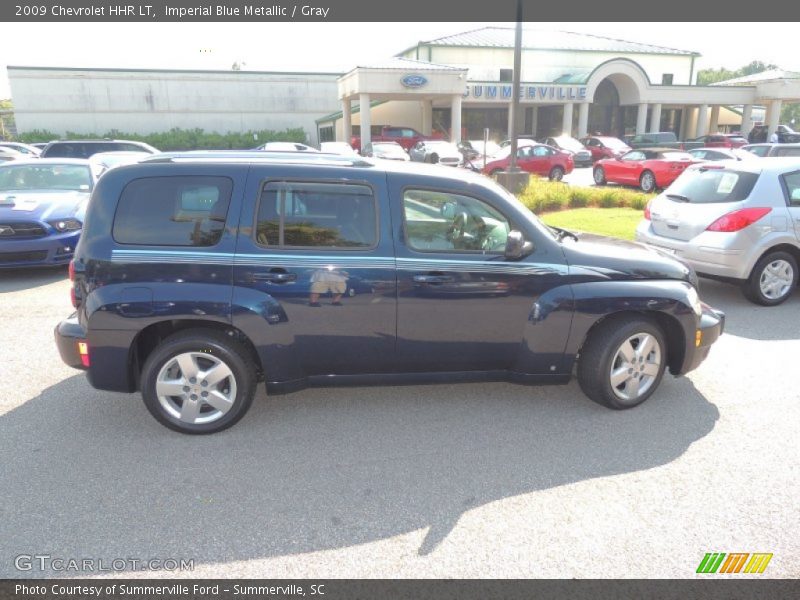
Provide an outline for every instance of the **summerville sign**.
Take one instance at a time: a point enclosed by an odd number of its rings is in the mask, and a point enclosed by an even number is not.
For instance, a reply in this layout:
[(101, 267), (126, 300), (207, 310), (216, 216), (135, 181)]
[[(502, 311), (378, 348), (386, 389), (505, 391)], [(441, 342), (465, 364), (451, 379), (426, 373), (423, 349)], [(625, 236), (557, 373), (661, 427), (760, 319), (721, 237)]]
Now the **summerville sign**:
[[(545, 85), (523, 84), (519, 88), (519, 96), (521, 100), (544, 103), (549, 102), (586, 102), (587, 86), (561, 85)], [(495, 83), (471, 83), (465, 88), (464, 98), (474, 101), (484, 101), (489, 102), (506, 100), (511, 101), (513, 86), (509, 85), (499, 85)]]

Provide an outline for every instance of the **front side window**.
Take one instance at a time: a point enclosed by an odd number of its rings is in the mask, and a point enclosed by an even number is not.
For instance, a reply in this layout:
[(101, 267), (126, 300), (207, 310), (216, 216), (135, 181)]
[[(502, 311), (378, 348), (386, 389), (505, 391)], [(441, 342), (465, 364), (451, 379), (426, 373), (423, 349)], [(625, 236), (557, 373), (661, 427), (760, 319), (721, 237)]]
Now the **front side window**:
[(778, 147), (774, 152), (774, 156), (795, 157), (800, 155), (800, 147)]
[(503, 253), (511, 224), (501, 213), (487, 203), (475, 198), (453, 193), (424, 190), (409, 189), (405, 191), (403, 199), (405, 236), (406, 242), (411, 249), (423, 252), (454, 252), (467, 251)]
[(753, 147), (750, 147), (745, 150), (759, 157), (763, 157), (767, 155), (769, 151), (769, 147), (765, 146), (757, 146)]
[(233, 185), (230, 179), (222, 177), (203, 177), (181, 176), (177, 177), (154, 177), (137, 179), (128, 184), (123, 191), (118, 204), (113, 227), (113, 238), (122, 244), (207, 247), (218, 243), (224, 230)]
[(308, 247), (336, 249), (367, 249), (375, 246), (378, 240), (376, 203), (371, 187), (359, 184), (299, 182), (270, 182), (264, 187), (259, 204), (256, 228), (256, 240), (259, 245), (273, 247)]

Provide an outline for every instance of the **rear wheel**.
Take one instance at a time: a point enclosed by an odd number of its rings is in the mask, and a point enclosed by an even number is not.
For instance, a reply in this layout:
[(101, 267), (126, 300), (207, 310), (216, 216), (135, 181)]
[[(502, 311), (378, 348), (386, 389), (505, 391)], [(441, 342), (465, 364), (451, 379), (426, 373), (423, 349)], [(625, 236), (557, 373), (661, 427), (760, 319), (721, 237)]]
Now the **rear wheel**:
[(564, 176), (565, 172), (563, 168), (559, 166), (554, 166), (551, 170), (549, 174), (549, 180), (554, 181), (562, 181)]
[(604, 170), (602, 166), (596, 166), (593, 171), (593, 178), (596, 185), (601, 186), (606, 184), (606, 178)]
[(148, 357), (142, 370), (141, 385), (144, 403), (153, 416), (166, 427), (183, 433), (196, 434), (213, 433), (230, 427), (243, 417), (252, 403), (256, 386), (256, 375), (252, 363), (241, 346), (220, 332), (195, 329), (176, 333), (165, 339)]
[(654, 174), (650, 170), (645, 170), (640, 177), (640, 188), (643, 192), (648, 193), (652, 193), (656, 188), (656, 182)]
[(743, 285), (743, 293), (752, 302), (766, 306), (773, 306), (784, 302), (791, 294), (797, 284), (798, 278), (797, 260), (791, 254), (784, 252), (773, 252), (762, 257), (756, 264), (749, 278)]
[(634, 407), (642, 403), (654, 393), (662, 379), (666, 364), (667, 350), (663, 333), (657, 325), (647, 318), (630, 316), (608, 319), (593, 330), (581, 351), (577, 371), (579, 384), (584, 393), (592, 400), (607, 407), (620, 410)]

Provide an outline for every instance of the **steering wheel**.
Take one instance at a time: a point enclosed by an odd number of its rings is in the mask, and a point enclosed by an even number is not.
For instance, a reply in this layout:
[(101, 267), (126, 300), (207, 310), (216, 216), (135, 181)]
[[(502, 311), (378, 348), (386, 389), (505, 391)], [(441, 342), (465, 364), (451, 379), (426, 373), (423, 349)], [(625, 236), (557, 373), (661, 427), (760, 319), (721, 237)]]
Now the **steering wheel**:
[(465, 237), (468, 218), (467, 212), (463, 212), (456, 213), (448, 233), (448, 239), (456, 245), (456, 241), (461, 241)]

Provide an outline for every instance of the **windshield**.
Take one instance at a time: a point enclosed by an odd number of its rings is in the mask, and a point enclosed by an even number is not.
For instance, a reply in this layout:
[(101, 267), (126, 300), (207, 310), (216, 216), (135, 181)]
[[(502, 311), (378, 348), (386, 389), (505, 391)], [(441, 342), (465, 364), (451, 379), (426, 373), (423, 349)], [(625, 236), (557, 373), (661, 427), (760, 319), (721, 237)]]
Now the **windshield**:
[(736, 202), (746, 199), (752, 190), (758, 178), (758, 174), (713, 167), (705, 167), (697, 169), (688, 169), (666, 190), (665, 195), (669, 198), (697, 204), (702, 203), (713, 203)]
[(571, 137), (567, 136), (560, 136), (555, 138), (554, 139), (560, 148), (570, 150), (576, 152), (584, 150), (584, 146), (577, 140)]
[(17, 166), (9, 165), (0, 168), (0, 191), (50, 190), (59, 191), (64, 190), (89, 191), (91, 187), (91, 175), (88, 166), (61, 164), (49, 164), (45, 165), (21, 165)]
[(390, 154), (395, 153), (405, 153), (402, 147), (394, 143), (388, 144), (373, 144), (373, 152), (378, 152)]

